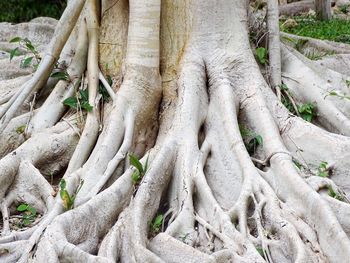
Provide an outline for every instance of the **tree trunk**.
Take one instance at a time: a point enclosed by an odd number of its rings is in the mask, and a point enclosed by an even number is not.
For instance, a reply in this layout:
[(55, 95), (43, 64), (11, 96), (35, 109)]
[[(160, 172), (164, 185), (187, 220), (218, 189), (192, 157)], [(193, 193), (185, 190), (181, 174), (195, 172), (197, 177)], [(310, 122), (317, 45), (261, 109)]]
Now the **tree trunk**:
[[(296, 52), (297, 37), (290, 35), (279, 38), (277, 0), (268, 5), (267, 23), (269, 32), (270, 60), (259, 65), (252, 37), (260, 30), (267, 35), (267, 28), (256, 28), (248, 23), (258, 20), (246, 0), (148, 0), (103, 0), (100, 13), (98, 0), (70, 2), (54, 34), (47, 20), (19, 25), (0, 24), (2, 45), (10, 51), (16, 44), (6, 42), (18, 34), (22, 37), (38, 37), (42, 43), (67, 43), (63, 49), (56, 48), (31, 76), (22, 68), (13, 69), (23, 56), (9, 63), (8, 58), (0, 60), (1, 65), (6, 65), (1, 83), (0, 111), (1, 115), (0, 146), (0, 203), (2, 219), (0, 243), (0, 262), (287, 262), (345, 262), (350, 256), (350, 207), (349, 203), (350, 111), (348, 77), (337, 71), (338, 61), (317, 63), (308, 59), (302, 54), (303, 48), (311, 47), (318, 52), (350, 53), (350, 46), (335, 43), (309, 40)], [(61, 53), (59, 61), (66, 60), (69, 78), (61, 79), (50, 88), (52, 67), (57, 71), (57, 53)], [(36, 214), (23, 223), (23, 216), (31, 215), (29, 211), (15, 211), (21, 203), (36, 209)], [(84, 102), (81, 94), (86, 88), (89, 92), (88, 100)], [(106, 74), (114, 80), (111, 88), (106, 80)], [(312, 103), (316, 105), (317, 113), (307, 107)], [(267, 62), (272, 67), (271, 72), (266, 72)], [(68, 98), (72, 107), (62, 103)], [(280, 94), (274, 94), (278, 85)]]
[(327, 20), (331, 19), (332, 15), (331, 8), (331, 0), (315, 0), (315, 9), (317, 18), (323, 20)]

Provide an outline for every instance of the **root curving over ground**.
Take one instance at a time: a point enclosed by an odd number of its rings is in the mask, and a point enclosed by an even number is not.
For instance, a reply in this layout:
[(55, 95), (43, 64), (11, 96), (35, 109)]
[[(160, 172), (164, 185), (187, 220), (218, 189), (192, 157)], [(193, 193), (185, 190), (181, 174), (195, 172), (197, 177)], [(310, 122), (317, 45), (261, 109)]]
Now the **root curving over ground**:
[[(350, 91), (349, 45), (280, 34), (278, 27), (278, 1), (269, 0), (264, 24), (245, 0), (148, 0), (75, 0), (70, 1), (60, 20), (41, 18), (18, 25), (0, 23), (1, 70), (0, 75), (0, 213), (0, 262), (276, 262), (346, 262), (350, 255)], [(8, 57), (19, 41), (8, 42), (16, 36), (32, 41), (38, 60), (38, 66), (22, 67), (32, 50), (21, 47), (10, 63)], [(310, 60), (310, 51), (333, 54), (317, 61)], [(261, 57), (261, 42), (268, 46), (269, 53)]]

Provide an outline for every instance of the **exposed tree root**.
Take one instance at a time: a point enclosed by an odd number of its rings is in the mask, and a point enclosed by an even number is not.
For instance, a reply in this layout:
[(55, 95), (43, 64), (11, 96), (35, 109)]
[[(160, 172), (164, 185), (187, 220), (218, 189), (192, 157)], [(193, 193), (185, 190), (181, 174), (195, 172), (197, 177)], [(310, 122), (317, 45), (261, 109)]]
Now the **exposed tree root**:
[[(100, 16), (126, 6), (124, 1), (120, 4), (107, 1), (87, 0), (84, 8), (84, 1), (71, 1), (58, 26), (54, 37), (37, 71), (31, 76), (22, 76), (13, 81), (1, 80), (0, 112), (2, 117), (0, 128), (0, 205), (1, 213), (0, 262), (7, 262), (232, 262), (344, 262), (350, 257), (349, 170), (350, 130), (347, 74), (332, 63), (318, 63), (310, 60), (296, 50), (293, 43), (300, 38), (284, 34), (279, 42), (277, 1), (268, 2), (268, 18), (270, 57), (270, 87), (264, 78), (251, 50), (247, 25), (248, 1), (195, 1), (188, 6), (187, 1), (163, 2), (164, 13), (172, 9), (185, 17), (188, 36), (183, 46), (172, 39), (172, 46), (167, 48), (165, 39), (178, 37), (180, 33), (171, 24), (184, 23), (179, 19), (164, 25), (160, 39), (161, 0), (130, 0), (127, 42), (121, 85), (110, 86), (100, 69), (105, 66), (98, 60)], [(60, 80), (52, 90), (44, 87), (62, 50), (71, 48), (73, 42), (75, 53), (67, 69), (69, 80)], [(91, 110), (84, 114), (81, 109), (68, 109), (62, 102), (87, 86)], [(16, 208), (25, 203), (36, 209), (38, 216), (20, 231), (13, 225), (13, 218), (22, 219)], [(307, 44), (316, 50), (331, 51), (344, 55), (350, 50), (347, 46), (307, 39)], [(299, 105), (312, 102), (318, 106), (312, 124), (302, 120)], [(160, 81), (160, 53), (165, 47), (169, 53), (161, 55), (163, 60), (173, 52), (176, 56), (174, 64), (163, 63), (164, 71), (175, 79)], [(111, 103), (100, 104), (99, 80), (111, 98)], [(298, 116), (294, 116), (281, 102), (282, 95), (289, 98)], [(130, 163), (127, 158), (130, 153), (140, 158), (140, 164)], [(49, 21), (41, 23), (44, 29), (53, 27)], [(70, 61), (67, 51), (60, 59)], [(71, 32), (77, 23), (78, 37)], [(287, 85), (289, 91), (281, 90), (282, 82)], [(14, 75), (9, 71), (3, 74), (4, 78)], [(11, 25), (0, 25), (10, 32)], [(67, 207), (67, 193), (72, 204)], [(35, 30), (40, 31), (40, 26), (34, 25)]]

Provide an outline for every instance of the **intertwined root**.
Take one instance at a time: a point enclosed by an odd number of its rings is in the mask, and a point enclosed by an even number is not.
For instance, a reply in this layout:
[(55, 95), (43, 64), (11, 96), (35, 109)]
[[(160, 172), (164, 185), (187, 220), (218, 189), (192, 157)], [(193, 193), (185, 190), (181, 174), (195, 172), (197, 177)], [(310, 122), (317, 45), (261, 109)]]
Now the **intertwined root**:
[[(294, 103), (316, 102), (319, 111), (316, 121), (326, 129), (348, 135), (348, 103), (344, 98), (324, 96), (335, 90), (340, 96), (347, 96), (346, 76), (307, 59), (291, 47), (281, 45), (283, 61), (277, 56), (270, 57), (272, 69), (271, 88), (265, 81), (250, 49), (246, 24), (246, 4), (243, 0), (232, 3), (229, 7), (220, 2), (204, 1), (197, 7), (207, 23), (194, 23), (194, 37), (189, 40), (182, 58), (176, 92), (163, 91), (164, 101), (161, 126), (158, 130), (158, 110), (162, 93), (162, 85), (159, 73), (159, 26), (160, 0), (151, 0), (146, 6), (142, 0), (130, 0), (129, 42), (122, 84), (116, 93), (107, 86), (112, 102), (101, 123), (98, 91), (98, 79), (107, 84), (98, 66), (98, 1), (88, 0), (84, 13), (86, 20), (80, 19), (80, 32), (75, 54), (68, 69), (70, 81), (60, 80), (41, 106), (15, 118), (14, 109), (22, 108), (18, 101), (31, 102), (33, 97), (23, 96), (41, 88), (50, 73), (53, 60), (48, 58), (30, 81), (21, 88), (11, 90), (12, 83), (3, 80), (7, 92), (0, 100), (2, 117), (2, 142), (10, 141), (10, 145), (1, 145), (0, 152), (4, 157), (0, 161), (0, 192), (2, 223), (0, 242), (0, 261), (9, 262), (161, 262), (341, 262), (350, 256), (350, 227), (349, 214), (348, 151), (350, 144), (349, 137), (332, 134), (290, 114), (280, 102), (281, 75), (279, 63), (282, 62), (282, 79), (291, 92)], [(81, 80), (82, 87), (88, 86), (90, 104), (94, 110), (87, 113), (85, 123), (77, 122), (83, 117), (81, 112), (66, 115), (62, 100), (71, 96)], [(10, 222), (18, 204), (27, 204), (36, 209), (39, 216), (23, 231), (15, 231)], [(63, 174), (69, 194), (77, 194), (73, 207), (68, 212), (61, 197), (47, 179), (49, 175)], [(141, 163), (149, 162), (149, 168), (139, 182), (131, 179), (135, 169), (128, 167), (127, 153), (143, 156)], [(245, 126), (261, 137), (262, 143), (251, 156), (246, 149), (242, 126), (243, 121)], [(277, 15), (272, 12), (269, 17), (270, 45), (278, 46)], [(348, 47), (307, 40), (315, 48), (327, 48), (342, 52)], [(74, 24), (57, 33), (65, 35), (64, 40), (52, 49), (59, 54)], [(218, 10), (217, 20), (224, 22), (218, 37), (216, 26), (207, 10)], [(317, 164), (326, 160), (329, 178), (318, 177)], [(67, 9), (75, 13), (73, 20), (77, 20), (84, 1), (77, 1)], [(200, 33), (203, 28), (213, 33), (203, 38)], [(19, 77), (15, 83), (24, 83), (30, 77)], [(176, 93), (178, 97), (175, 102), (165, 96)], [(23, 133), (16, 132), (17, 127), (28, 126)], [(303, 167), (297, 170), (294, 161)], [(162, 219), (160, 224), (156, 222), (160, 215)], [(330, 188), (334, 198), (328, 196)], [(53, 178), (56, 185), (60, 178)], [(277, 5), (269, 5), (270, 10)]]

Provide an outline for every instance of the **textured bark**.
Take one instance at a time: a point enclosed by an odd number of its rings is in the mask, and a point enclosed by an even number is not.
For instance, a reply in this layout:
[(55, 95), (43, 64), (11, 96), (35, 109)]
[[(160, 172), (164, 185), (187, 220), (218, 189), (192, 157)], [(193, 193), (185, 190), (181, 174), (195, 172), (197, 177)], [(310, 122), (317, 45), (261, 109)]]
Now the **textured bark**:
[[(34, 79), (46, 78), (51, 72), (51, 68), (42, 66), (44, 72), (14, 74), (2, 71), (0, 106), (4, 117), (0, 138), (0, 203), (1, 213), (0, 262), (284, 262), (345, 262), (350, 256), (349, 182), (350, 124), (350, 106), (347, 74), (349, 46), (308, 39), (303, 47), (335, 52), (334, 56), (318, 61), (311, 61), (294, 48), (299, 37), (283, 34), (279, 40), (277, 0), (269, 2), (267, 19), (271, 70), (267, 72), (256, 62), (250, 42), (249, 7), (249, 0), (194, 1), (180, 0), (109, 0), (103, 1), (87, 0), (77, 23), (66, 25), (69, 21), (62, 19), (59, 26), (69, 27), (73, 32), (70, 38), (52, 34), (51, 26), (37, 20), (28, 24), (36, 32), (49, 28), (44, 38), (58, 38), (67, 43), (60, 58), (67, 61), (71, 81), (61, 80), (50, 90), (44, 82), (28, 90)], [(318, 112), (311, 124), (287, 111), (275, 90), (282, 82), (288, 86), (288, 97), (296, 104), (315, 102)], [(78, 84), (89, 89), (90, 112), (68, 109), (61, 101), (75, 94)], [(20, 231), (15, 229), (14, 220), (20, 216), (15, 208), (24, 202), (35, 208), (40, 216)], [(136, 168), (129, 163), (128, 153), (133, 153), (150, 166), (138, 182), (131, 180)], [(81, 186), (71, 210), (67, 210), (57, 185), (62, 177), (71, 196)], [(10, 40), (23, 25), (0, 24), (7, 32), (2, 41)], [(99, 78), (112, 98), (103, 104), (98, 92)], [(247, 141), (259, 135), (263, 144), (256, 144), (253, 151), (246, 148)], [(31, 110), (28, 106), (36, 89), (49, 91), (38, 94), (38, 102)], [(162, 214), (164, 219), (159, 226), (154, 226), (155, 217)], [(112, 87), (108, 86), (105, 75), (111, 75), (114, 81)], [(78, 1), (70, 1), (68, 11), (77, 6)], [(24, 133), (16, 132), (17, 127), (27, 125)], [(326, 169), (318, 167), (322, 161), (327, 162)], [(24, 31), (22, 37), (38, 34)], [(16, 99), (25, 96), (23, 106)], [(8, 81), (8, 76), (18, 77)]]
[(327, 20), (331, 19), (332, 14), (331, 11), (331, 0), (315, 0), (315, 9), (317, 17), (322, 20)]

